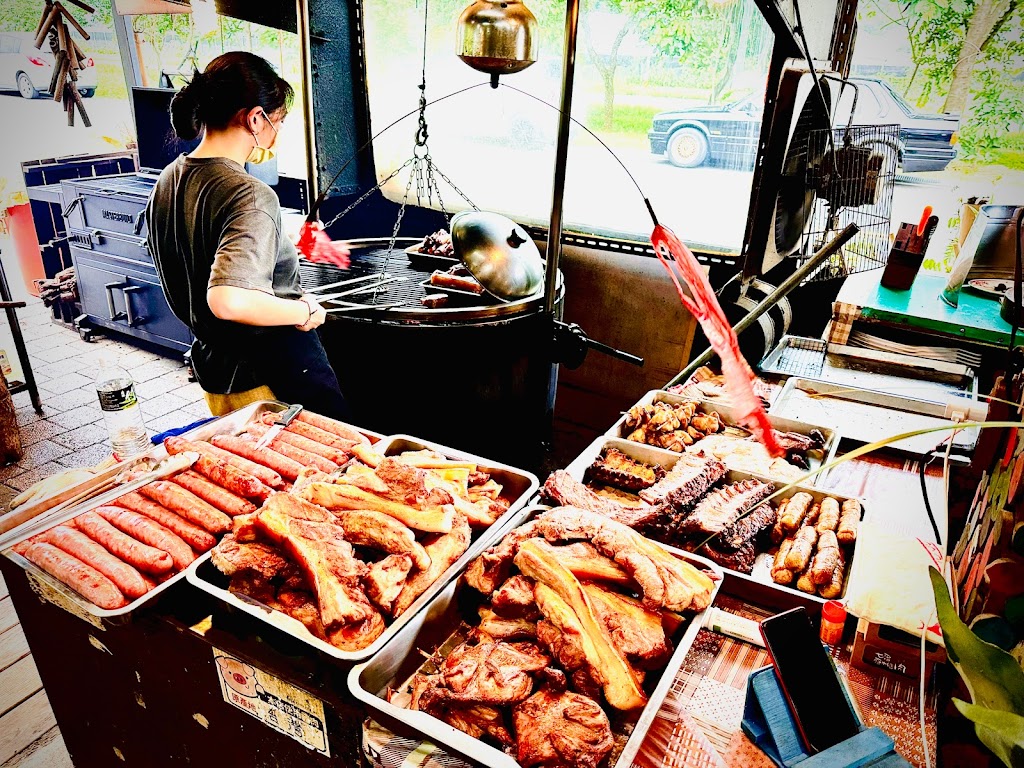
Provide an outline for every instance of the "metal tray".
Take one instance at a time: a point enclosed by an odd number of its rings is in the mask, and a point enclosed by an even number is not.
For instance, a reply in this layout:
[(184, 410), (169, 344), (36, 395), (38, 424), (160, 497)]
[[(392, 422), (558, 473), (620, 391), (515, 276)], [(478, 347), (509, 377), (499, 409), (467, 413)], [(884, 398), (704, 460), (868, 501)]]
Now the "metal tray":
[[(12, 547), (16, 544), (99, 506), (111, 502), (128, 492), (144, 485), (150, 481), (140, 481), (119, 486), (108, 492), (67, 509), (41, 516), (22, 525), (12, 531), (3, 554), (27, 571), (36, 588), (50, 590), (53, 597), (65, 603), (69, 609), (77, 608), (80, 616), (82, 612), (101, 619), (118, 617), (131, 613), (185, 577), (188, 569), (180, 571), (142, 596), (118, 609), (103, 609), (91, 603), (14, 551)], [(183, 434), (183, 438), (191, 440), (207, 440), (215, 435), (241, 433), (252, 420), (265, 412), (278, 412), (287, 408), (285, 404), (275, 401), (259, 401)], [(162, 444), (137, 458), (147, 457), (160, 461), (168, 456)]]
[(440, 269), (444, 271), (453, 266), (460, 263), (459, 259), (455, 257), (446, 257), (441, 255), (424, 252), (422, 248), (424, 240), (422, 239), (414, 245), (404, 249), (409, 261), (411, 265), (418, 269), (431, 270)]
[[(397, 732), (412, 732), (488, 768), (520, 768), (520, 764), (511, 756), (425, 713), (397, 707), (381, 697), (388, 687), (405, 680), (423, 664), (424, 653), (432, 653), (444, 643), (462, 621), (477, 617), (470, 593), (480, 595), (464, 585), (460, 578), (450, 583), (372, 659), (353, 668), (348, 677), (350, 692), (373, 712), (374, 719)], [(632, 764), (702, 625), (704, 612), (694, 614), (679, 637), (674, 651), (664, 668), (622, 751), (610, 768), (627, 768)], [(527, 522), (546, 507), (533, 506), (520, 511), (506, 530), (489, 537), (483, 549), (497, 543), (509, 531)], [(664, 548), (674, 554), (722, 576), (722, 569), (707, 559), (671, 548)], [(715, 583), (711, 605), (722, 583), (719, 578)]]
[[(573, 478), (581, 482), (588, 467), (608, 448), (614, 447), (631, 458), (649, 465), (657, 465), (669, 470), (675, 465), (681, 455), (671, 451), (617, 438), (598, 438), (565, 469)], [(751, 575), (723, 568), (728, 578), (789, 593), (790, 601), (800, 597), (804, 602), (821, 604), (828, 601), (817, 595), (813, 595), (773, 581), (770, 573), (774, 556), (766, 551), (758, 554)], [(796, 485), (772, 498), (775, 505), (799, 492), (809, 493), (816, 503), (827, 497), (837, 499), (840, 503), (852, 497), (817, 489), (813, 487)], [(744, 471), (728, 470), (724, 482), (733, 483), (753, 478), (774, 483), (779, 490), (787, 484)], [(845, 595), (848, 588), (856, 551), (856, 543), (846, 566), (846, 580), (841, 597)], [(862, 521), (865, 514), (863, 499), (856, 499), (861, 503)], [(735, 591), (742, 596), (744, 591), (740, 589)]]
[[(833, 459), (840, 443), (840, 434), (835, 426), (821, 426), (817, 424), (787, 418), (769, 413), (768, 418), (773, 428), (780, 431), (809, 435), (812, 430), (819, 430), (826, 439), (825, 445), (821, 450), (821, 457), (808, 456), (808, 464), (812, 470), (829, 462)], [(717, 412), (727, 426), (738, 426), (739, 422), (734, 408), (730, 405), (706, 399), (696, 400), (699, 410), (704, 413)], [(635, 404), (644, 405), (660, 402), (676, 404), (695, 400), (662, 390), (651, 390)], [(605, 434), (609, 437), (626, 439), (624, 424), (626, 417), (625, 412)], [(786, 482), (782, 479), (754, 473), (750, 475), (778, 482)], [(692, 446), (692, 450), (699, 450), (699, 441)], [(816, 475), (811, 481), (813, 485), (820, 477)]]
[(513, 497), (512, 505), (496, 522), (486, 529), (474, 532), (470, 545), (466, 552), (453, 564), (397, 619), (391, 623), (380, 637), (364, 649), (350, 652), (342, 651), (317, 638), (299, 621), (246, 596), (230, 592), (227, 587), (229, 580), (210, 562), (212, 554), (206, 553), (190, 565), (185, 574), (191, 584), (235, 608), (269, 624), (279, 630), (337, 659), (352, 662), (365, 660), (382, 648), (399, 631), (487, 546), (490, 539), (502, 531), (535, 494), (539, 486), (538, 478), (530, 473), (466, 453), (404, 435), (386, 437), (375, 449), (386, 455), (396, 455), (405, 451), (431, 449), (450, 459), (474, 462), (494, 476)]
[[(843, 439), (865, 444), (913, 430), (937, 427), (952, 423), (945, 415), (945, 404), (958, 398), (952, 393), (942, 404), (801, 378), (790, 378), (773, 404), (770, 415), (805, 415), (843, 425)], [(932, 451), (949, 433), (935, 432), (902, 440), (886, 448), (922, 456)], [(980, 434), (980, 428), (970, 428), (959, 431), (953, 441), (953, 449), (964, 453), (974, 449)]]
[(779, 343), (759, 364), (761, 372), (821, 381), (843, 386), (890, 393), (927, 402), (944, 403), (949, 395), (959, 393), (977, 394), (977, 378), (973, 369), (966, 366), (914, 356), (834, 344), (818, 339), (786, 335)]

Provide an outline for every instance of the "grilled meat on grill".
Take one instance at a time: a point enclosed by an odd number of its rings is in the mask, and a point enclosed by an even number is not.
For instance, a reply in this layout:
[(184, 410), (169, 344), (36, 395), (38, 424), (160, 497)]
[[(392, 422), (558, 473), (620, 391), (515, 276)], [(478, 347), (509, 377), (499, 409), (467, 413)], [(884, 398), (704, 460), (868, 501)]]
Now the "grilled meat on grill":
[(609, 448), (588, 467), (585, 479), (589, 482), (604, 484), (625, 490), (636, 491), (649, 487), (665, 474), (663, 468), (656, 466), (649, 466), (633, 459), (615, 448)]
[(640, 525), (653, 513), (653, 509), (643, 502), (638, 506), (632, 508), (594, 492), (576, 480), (564, 470), (557, 470), (549, 476), (542, 489), (543, 496), (562, 506), (570, 506), (588, 511), (611, 519), (632, 527)]
[(726, 486), (713, 491), (698, 502), (693, 511), (681, 523), (681, 532), (711, 534), (719, 533), (737, 519), (741, 514), (772, 493), (775, 485), (755, 479), (749, 479)]

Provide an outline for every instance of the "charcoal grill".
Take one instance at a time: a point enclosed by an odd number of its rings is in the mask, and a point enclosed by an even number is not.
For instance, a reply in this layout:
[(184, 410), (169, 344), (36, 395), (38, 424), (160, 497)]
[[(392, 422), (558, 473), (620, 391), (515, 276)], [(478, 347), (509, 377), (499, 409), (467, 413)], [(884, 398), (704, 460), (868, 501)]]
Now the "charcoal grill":
[[(343, 300), (366, 308), (353, 314), (331, 314), (319, 333), (358, 424), (386, 434), (409, 433), (526, 468), (539, 466), (550, 435), (555, 381), (553, 320), (560, 319), (565, 289), (559, 291), (555, 318), (545, 312), (543, 294), (506, 304), (486, 296), (467, 300), (454, 299), (444, 308), (428, 309), (418, 302), (426, 292), (422, 284), (431, 270), (413, 267), (403, 249), (417, 240), (400, 241), (388, 260), (388, 238), (352, 241), (351, 267), (345, 271), (329, 265), (300, 262), (300, 277), (305, 290), (384, 272), (405, 279), (381, 286), (378, 292), (346, 296)], [(372, 307), (404, 302), (405, 306), (387, 309)], [(342, 306), (327, 300), (325, 307)]]

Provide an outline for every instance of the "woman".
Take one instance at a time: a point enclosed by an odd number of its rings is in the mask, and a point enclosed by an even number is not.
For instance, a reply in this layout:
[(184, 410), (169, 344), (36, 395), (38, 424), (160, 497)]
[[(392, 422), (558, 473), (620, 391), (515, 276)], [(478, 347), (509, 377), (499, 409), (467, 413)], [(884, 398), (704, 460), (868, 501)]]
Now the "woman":
[(293, 90), (264, 59), (247, 52), (230, 52), (217, 57), (172, 99), (170, 110), (174, 131), (183, 141), (203, 137), (191, 154), (181, 156), (161, 172), (147, 209), (149, 244), (171, 310), (193, 331), (192, 365), (212, 413), (218, 416), (256, 400), (275, 398), (336, 418), (346, 418), (348, 412), (336, 378), (315, 330), (325, 321), (326, 313), (313, 297), (301, 292), (296, 248), (282, 233), (280, 204), (270, 187), (244, 172), (244, 163), (270, 160), (281, 126), (293, 99)]

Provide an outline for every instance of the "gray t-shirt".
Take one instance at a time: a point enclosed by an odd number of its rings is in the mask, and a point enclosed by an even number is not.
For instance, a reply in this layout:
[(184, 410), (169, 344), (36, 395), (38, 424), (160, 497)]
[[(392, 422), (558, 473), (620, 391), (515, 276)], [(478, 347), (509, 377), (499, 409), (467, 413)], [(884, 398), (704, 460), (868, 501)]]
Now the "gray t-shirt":
[(294, 300), (301, 295), (296, 247), (282, 234), (280, 203), (269, 186), (247, 174), (242, 166), (227, 158), (191, 158), (183, 155), (162, 171), (147, 207), (148, 242), (167, 300), (174, 314), (191, 328), (196, 338), (192, 353), (194, 371), (205, 391), (222, 394), (243, 391), (264, 383), (259, 371), (268, 351), (260, 348), (260, 339), (267, 334), (264, 329), (219, 319), (213, 315), (205, 298), (209, 286), (233, 286), (262, 292)]

